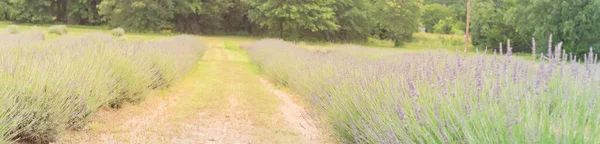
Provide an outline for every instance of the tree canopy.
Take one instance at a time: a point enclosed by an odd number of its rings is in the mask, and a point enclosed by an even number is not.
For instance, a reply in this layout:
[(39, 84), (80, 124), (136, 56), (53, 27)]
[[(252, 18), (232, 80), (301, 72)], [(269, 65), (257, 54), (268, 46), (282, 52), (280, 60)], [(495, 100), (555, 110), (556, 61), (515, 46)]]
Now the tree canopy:
[[(538, 45), (547, 45), (546, 41), (552, 33), (554, 42), (564, 42), (563, 47), (567, 52), (579, 55), (589, 51), (589, 47), (597, 48), (600, 44), (600, 28), (600, 0), (572, 0), (568, 1), (556, 0), (473, 0), (473, 8), (476, 12), (473, 16), (473, 22), (471, 27), (474, 44), (482, 46), (487, 45), (494, 46), (503, 41), (510, 39), (515, 51), (520, 52), (531, 52), (531, 41), (532, 37), (538, 40)], [(540, 52), (545, 51), (546, 47), (536, 49)]]
[[(194, 34), (221, 34), (254, 35), (277, 37), (289, 40), (329, 41), (336, 42), (363, 42), (372, 38), (394, 40), (397, 46), (411, 39), (413, 33), (417, 31), (419, 26), (424, 27), (429, 33), (464, 34), (466, 14), (466, 0), (287, 0), (0, 0), (0, 20), (7, 20), (19, 23), (55, 23), (89, 25), (106, 25), (113, 28), (122, 27), (130, 31), (169, 31)], [(515, 52), (531, 52), (531, 37), (539, 40), (547, 39), (550, 34), (554, 34), (553, 41), (562, 41), (566, 50), (578, 54), (588, 51), (589, 47), (596, 48), (600, 46), (600, 0), (472, 0), (472, 19), (470, 30), (473, 44), (480, 47), (493, 46), (510, 39)], [(544, 52), (544, 47), (536, 49)], [(539, 41), (540, 46), (545, 41)]]
[(301, 0), (0, 0), (0, 20), (8, 20), (20, 23), (56, 23), (90, 25), (107, 25), (111, 27), (121, 27), (131, 31), (156, 31), (171, 30), (175, 32), (197, 34), (228, 34), (261, 35), (279, 37), (290, 40), (306, 40), (347, 42), (366, 41), (370, 38), (376, 38), (394, 40), (399, 44), (410, 39), (420, 23), (420, 17), (422, 4), (422, 0), (313, 0), (309, 1)]

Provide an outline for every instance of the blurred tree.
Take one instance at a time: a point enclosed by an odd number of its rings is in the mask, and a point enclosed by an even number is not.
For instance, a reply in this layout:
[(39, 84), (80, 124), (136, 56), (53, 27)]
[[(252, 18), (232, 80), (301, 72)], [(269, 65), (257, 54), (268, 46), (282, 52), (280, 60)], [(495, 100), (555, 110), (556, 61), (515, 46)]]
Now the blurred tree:
[[(554, 42), (564, 42), (563, 47), (567, 52), (571, 52), (580, 55), (589, 51), (590, 46), (596, 48), (600, 47), (600, 18), (600, 0), (570, 0), (566, 1), (562, 0), (505, 0), (516, 4), (506, 11), (505, 19), (510, 23), (513, 23), (517, 33), (530, 37), (533, 36), (537, 39), (547, 39), (552, 32)], [(539, 41), (538, 45), (547, 45), (547, 41)], [(546, 49), (538, 49), (542, 51)]]
[(430, 5), (425, 5), (423, 8), (423, 13), (421, 17), (421, 21), (427, 32), (434, 32), (434, 26), (440, 22), (440, 20), (445, 20), (445, 19), (450, 17), (452, 19), (456, 16), (453, 10), (443, 5), (439, 4), (428, 4)]
[(376, 18), (378, 25), (375, 30), (379, 33), (381, 33), (384, 38), (388, 38), (394, 41), (395, 46), (399, 46), (408, 41), (412, 39), (412, 34), (418, 30), (419, 18), (421, 15), (421, 0), (379, 0), (375, 2), (375, 6), (379, 9), (373, 14)]
[(515, 27), (513, 23), (509, 23), (504, 20), (504, 17), (508, 9), (514, 5), (512, 3), (501, 0), (496, 0), (492, 1), (488, 0), (473, 0), (471, 7), (473, 12), (471, 15), (471, 19), (470, 34), (472, 38), (472, 43), (477, 46), (483, 47), (487, 46), (490, 48), (498, 48), (499, 43), (505, 43), (509, 39), (511, 39), (511, 44), (514, 52), (521, 52), (526, 51), (531, 48), (528, 45), (530, 37), (517, 32)]
[(29, 23), (46, 23), (54, 21), (54, 14), (53, 16), (55, 4), (54, 0), (0, 0), (0, 13), (4, 14), (4, 19), (10, 20), (18, 22)]
[[(172, 19), (167, 19), (167, 23), (171, 23), (174, 25), (167, 27), (173, 29), (177, 32), (187, 33), (198, 34), (202, 33), (202, 30), (208, 28), (216, 28), (219, 26), (214, 26), (213, 23), (217, 23), (221, 21), (215, 20), (215, 17), (218, 17), (222, 10), (218, 10), (223, 5), (227, 5), (228, 3), (222, 0), (217, 0), (213, 3), (205, 3), (200, 0), (170, 0), (174, 6), (169, 11), (173, 14)], [(206, 12), (204, 11), (210, 11), (214, 13), (211, 15), (200, 15)], [(212, 26), (204, 28), (207, 23)]]
[(334, 9), (331, 5), (335, 3), (335, 0), (316, 0), (312, 1), (296, 0), (245, 0), (251, 7), (248, 12), (250, 20), (262, 26), (275, 30), (275, 29), (279, 31), (279, 37), (284, 39), (284, 29), (290, 29), (295, 30), (299, 29), (304, 30), (309, 30), (313, 32), (338, 30), (339, 26), (335, 21), (334, 15), (335, 17)]
[(332, 4), (331, 6), (334, 10), (335, 13), (334, 20), (339, 27), (339, 29), (335, 30), (320, 31), (315, 33), (310, 31), (306, 31), (302, 33), (304, 35), (313, 36), (318, 39), (334, 42), (366, 42), (371, 35), (373, 28), (376, 24), (375, 19), (372, 15), (376, 10), (371, 0), (337, 0), (337, 2)]
[(66, 23), (70, 24), (89, 25), (98, 25), (103, 23), (97, 7), (100, 4), (101, 0), (69, 0), (71, 1), (67, 7), (67, 14)]
[(446, 18), (439, 21), (433, 28), (434, 30), (432, 31), (436, 33), (447, 34), (464, 35), (465, 33), (463, 30), (465, 27), (464, 23), (462, 23), (458, 21), (453, 17), (446, 17)]
[(122, 27), (130, 31), (157, 31), (163, 29), (172, 27), (172, 23), (169, 21), (173, 16), (174, 11), (173, 11), (175, 2), (172, 0), (104, 0), (98, 7), (100, 10), (100, 14), (104, 16), (111, 26), (116, 27)]

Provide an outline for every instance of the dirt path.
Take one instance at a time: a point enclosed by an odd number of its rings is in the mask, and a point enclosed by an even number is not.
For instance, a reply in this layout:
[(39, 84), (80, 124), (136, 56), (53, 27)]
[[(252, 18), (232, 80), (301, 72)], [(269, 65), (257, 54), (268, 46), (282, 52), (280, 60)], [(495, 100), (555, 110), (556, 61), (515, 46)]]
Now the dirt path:
[(281, 90), (274, 88), (274, 85), (265, 79), (261, 77), (261, 83), (267, 87), (274, 94), (283, 101), (279, 108), (283, 114), (284, 118), (290, 127), (296, 130), (297, 133), (301, 134), (302, 143), (306, 143), (323, 142), (324, 140), (323, 135), (316, 124), (312, 120), (308, 115), (308, 114), (303, 107), (299, 105), (294, 102), (289, 94)]
[(88, 127), (81, 131), (73, 131), (66, 134), (58, 143), (214, 143), (323, 143), (318, 130), (312, 124), (303, 117), (304, 109), (296, 104), (291, 99), (285, 92), (273, 88), (273, 86), (259, 76), (257, 68), (249, 62), (248, 58), (242, 51), (223, 48), (223, 41), (209, 40), (210, 48), (194, 70), (190, 74), (167, 90), (152, 93), (148, 99), (139, 104), (126, 106), (120, 110), (104, 109), (97, 113)]

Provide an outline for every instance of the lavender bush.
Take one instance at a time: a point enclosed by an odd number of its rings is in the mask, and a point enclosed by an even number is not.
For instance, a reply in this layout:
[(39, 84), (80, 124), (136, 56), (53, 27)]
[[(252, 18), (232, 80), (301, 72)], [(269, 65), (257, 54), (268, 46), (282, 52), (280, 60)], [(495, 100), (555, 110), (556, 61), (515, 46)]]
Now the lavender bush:
[(0, 100), (0, 142), (16, 140), (35, 143), (45, 143), (53, 141), (58, 134), (67, 129), (76, 129), (82, 127), (90, 116), (99, 108), (105, 106), (118, 107), (125, 102), (137, 102), (143, 99), (149, 90), (167, 86), (194, 66), (199, 57), (204, 53), (206, 46), (194, 36), (177, 36), (167, 40), (146, 42), (137, 42), (125, 43), (114, 40), (111, 36), (97, 33), (78, 38), (62, 38), (49, 42), (45, 42), (37, 37), (9, 35), (10, 39), (0, 34), (0, 41), (4, 41), (0, 48)]
[(117, 28), (115, 28), (111, 30), (111, 35), (115, 36), (116, 37), (120, 37), (125, 35), (125, 30), (123, 28), (119, 27)]
[(19, 31), (19, 26), (17, 25), (8, 25), (5, 29), (6, 33), (12, 34), (16, 34), (19, 33), (20, 29)]
[(51, 34), (63, 35), (68, 34), (68, 30), (66, 25), (53, 25), (48, 28), (48, 33)]
[(600, 141), (600, 106), (598, 100), (600, 89), (600, 65), (596, 62), (597, 56), (590, 52), (583, 62), (577, 62), (576, 58), (562, 52), (560, 44), (553, 48), (552, 54), (541, 55), (539, 62), (520, 60), (511, 56), (511, 47), (504, 48), (506, 55), (495, 54), (495, 52), (480, 52), (476, 55), (467, 57), (461, 54), (451, 54), (441, 50), (418, 53), (397, 53), (391, 56), (384, 56), (374, 59), (354, 56), (335, 52), (327, 54), (310, 52), (291, 43), (278, 40), (268, 39), (247, 46), (247, 51), (250, 57), (271, 80), (288, 87), (298, 94), (305, 96), (316, 116), (330, 128), (338, 140), (345, 143), (594, 143)]

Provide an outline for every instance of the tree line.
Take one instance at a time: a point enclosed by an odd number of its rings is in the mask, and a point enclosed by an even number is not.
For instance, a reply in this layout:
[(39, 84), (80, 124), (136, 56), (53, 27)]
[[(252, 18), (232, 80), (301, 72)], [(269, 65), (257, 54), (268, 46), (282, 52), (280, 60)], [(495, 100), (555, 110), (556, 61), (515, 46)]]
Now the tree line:
[[(122, 27), (130, 31), (154, 31), (171, 30), (175, 32), (197, 34), (258, 35), (278, 37), (290, 40), (324, 41), (335, 42), (363, 42), (371, 38), (393, 40), (397, 46), (410, 40), (413, 33), (422, 30), (432, 33), (453, 34), (463, 35), (465, 30), (466, 8), (466, 0), (0, 0), (0, 19), (14, 21), (18, 23), (59, 23), (85, 25), (107, 25), (111, 27)], [(590, 47), (600, 47), (600, 0), (472, 0), (471, 33), (473, 44), (479, 47), (489, 46), (491, 49), (510, 38), (515, 52), (531, 52), (532, 37), (538, 40), (538, 45), (544, 45), (551, 34), (553, 34), (552, 41), (563, 41), (565, 50), (578, 54), (586, 52)], [(539, 48), (541, 53), (545, 48)]]
[(377, 38), (394, 40), (399, 45), (409, 40), (412, 33), (417, 31), (421, 5), (421, 0), (0, 0), (0, 19), (14, 21), (20, 23), (60, 23), (86, 25), (108, 25), (112, 27), (122, 27), (130, 31), (152, 31), (171, 30), (175, 32), (198, 34), (227, 34), (276, 36), (287, 39), (295, 39), (338, 42), (365, 41), (376, 34)]

